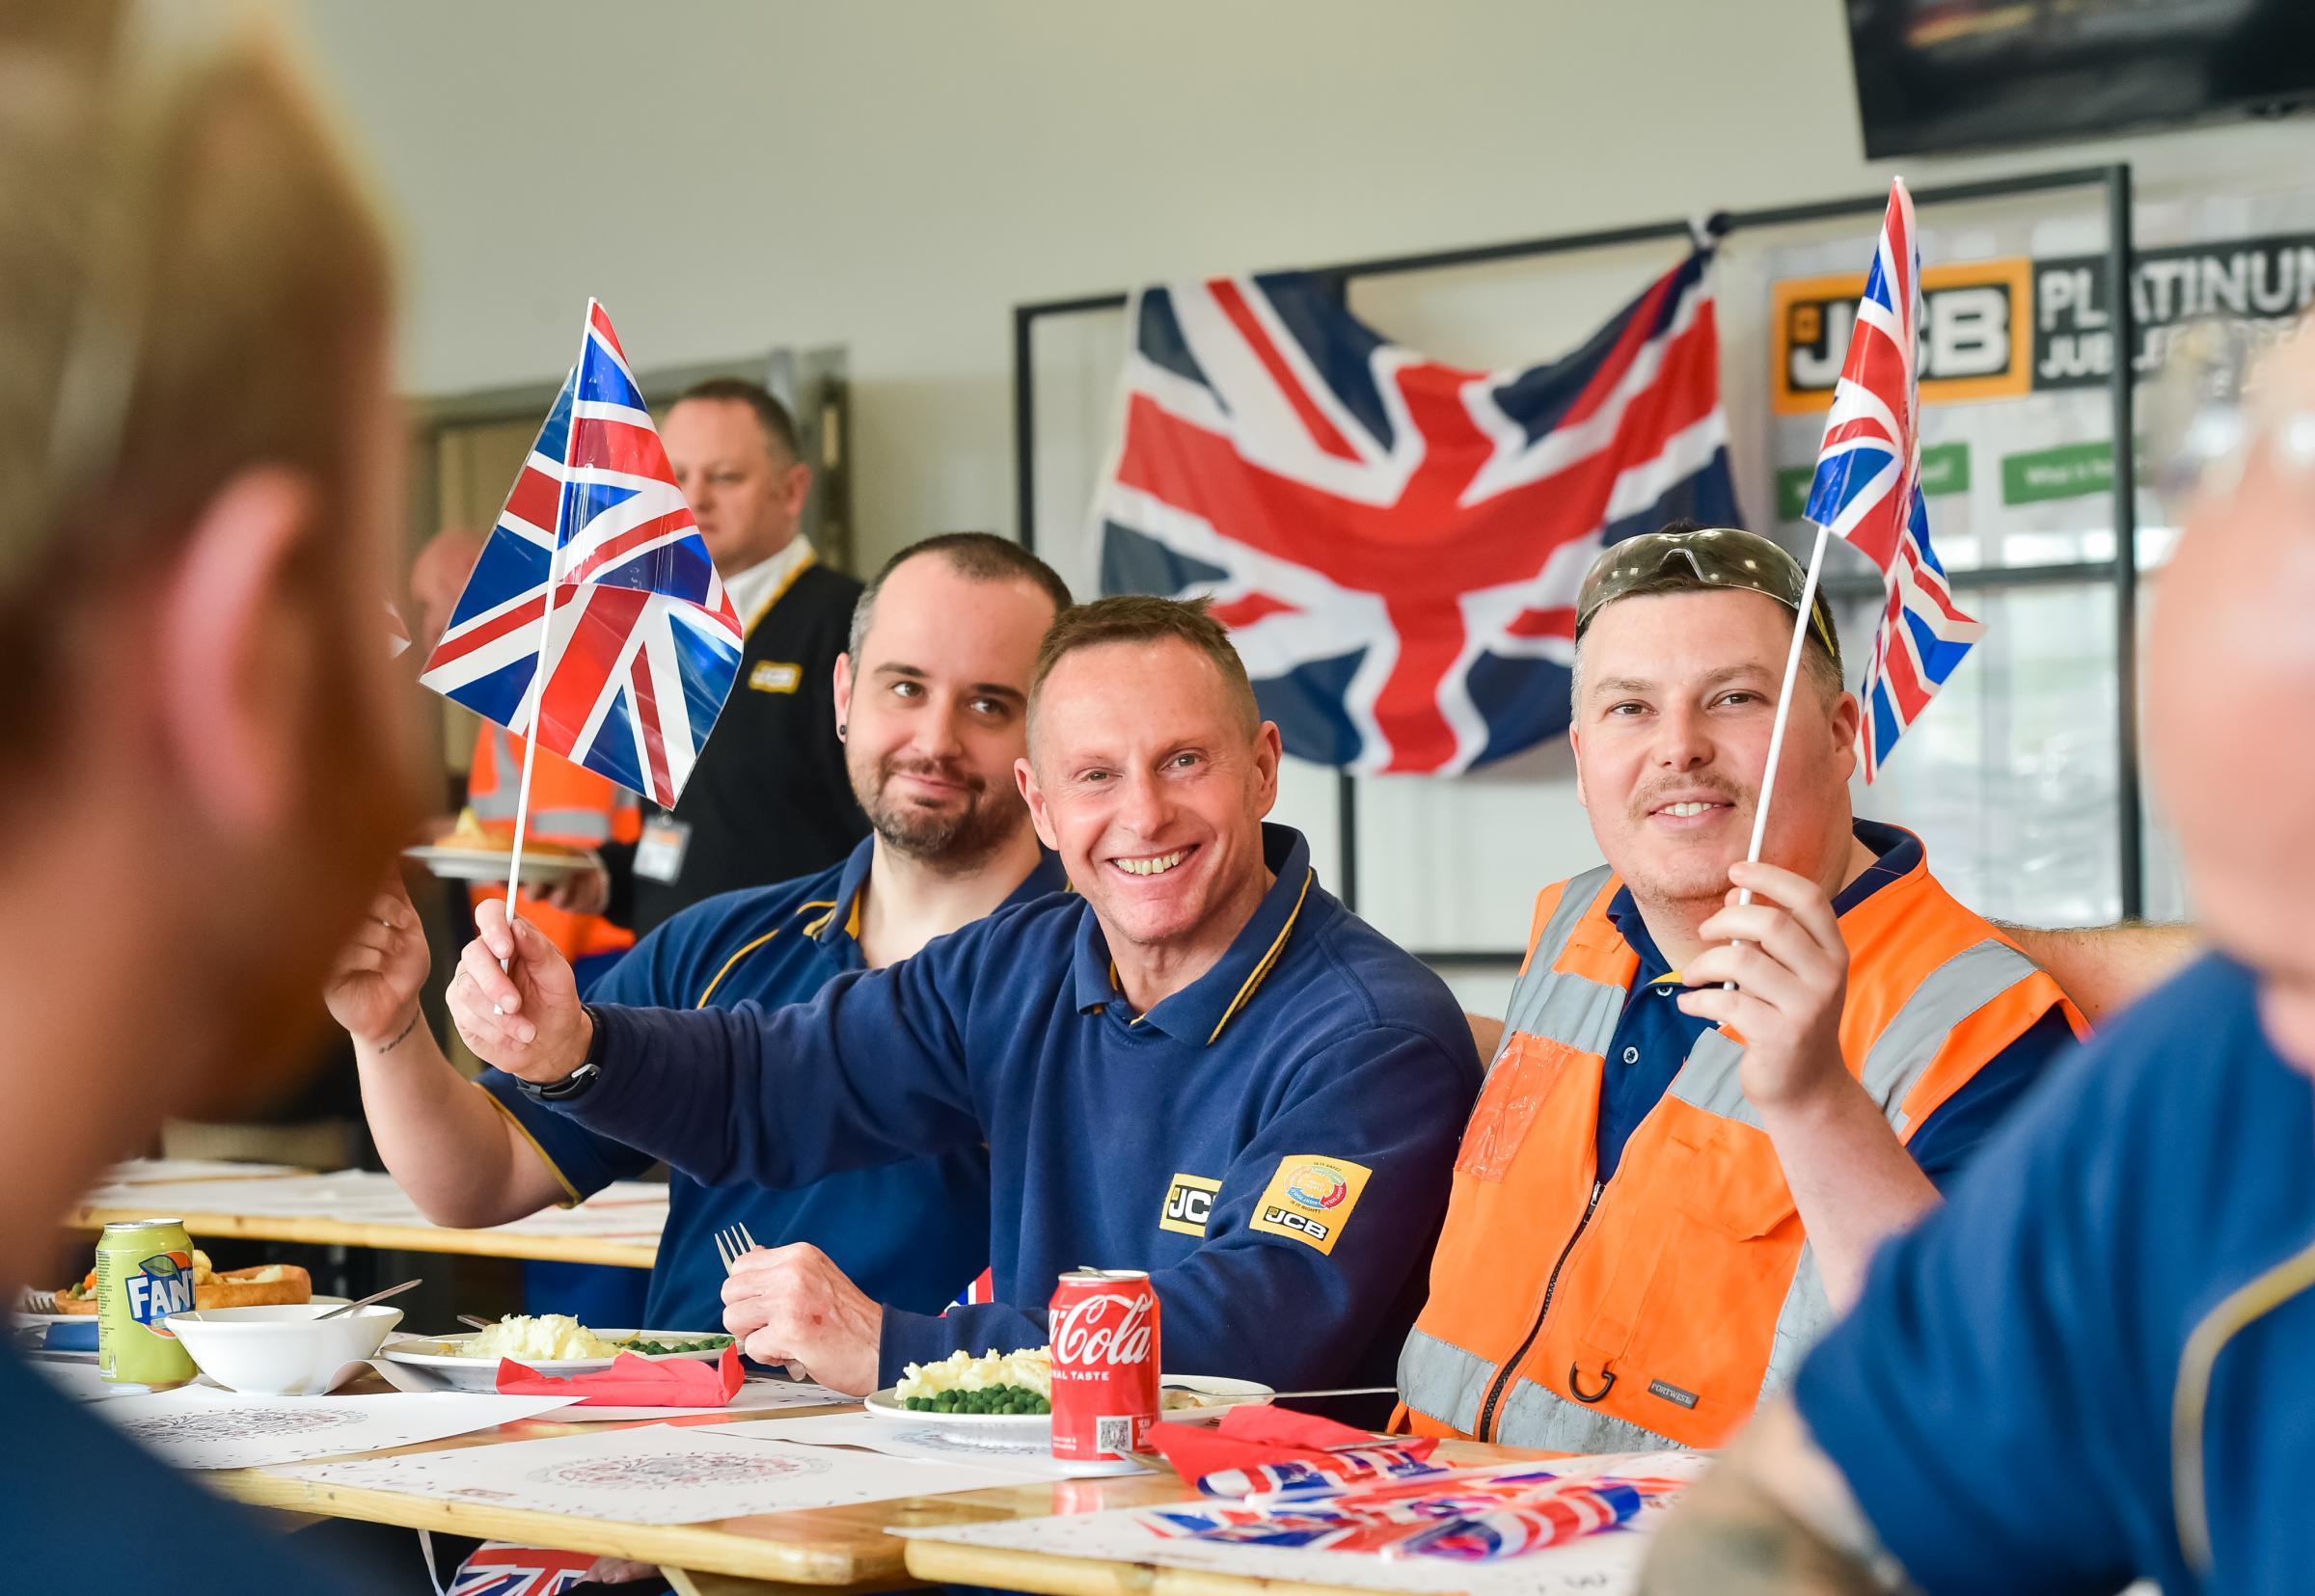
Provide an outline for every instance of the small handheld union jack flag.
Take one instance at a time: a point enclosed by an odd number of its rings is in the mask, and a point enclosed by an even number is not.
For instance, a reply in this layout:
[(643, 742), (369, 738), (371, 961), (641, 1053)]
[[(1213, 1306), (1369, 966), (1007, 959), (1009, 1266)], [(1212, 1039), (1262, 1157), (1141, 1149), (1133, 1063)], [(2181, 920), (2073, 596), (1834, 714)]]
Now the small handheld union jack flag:
[(1864, 552), (1882, 570), (1887, 595), (1860, 692), (1866, 709), (1857, 739), (1866, 778), (1872, 782), (1899, 735), (1917, 719), (1985, 628), (1959, 610), (1932, 546), (1920, 476), (1918, 338), (1921, 312), (1920, 259), (1911, 198), (1901, 179), (1895, 180), (1830, 414), (1806, 511), (1807, 519)]
[(673, 807), (736, 678), (743, 639), (741, 623), (709, 555), (607, 313), (591, 300), (581, 356), (555, 402), (422, 676), (425, 685), (535, 744), (667, 807)]

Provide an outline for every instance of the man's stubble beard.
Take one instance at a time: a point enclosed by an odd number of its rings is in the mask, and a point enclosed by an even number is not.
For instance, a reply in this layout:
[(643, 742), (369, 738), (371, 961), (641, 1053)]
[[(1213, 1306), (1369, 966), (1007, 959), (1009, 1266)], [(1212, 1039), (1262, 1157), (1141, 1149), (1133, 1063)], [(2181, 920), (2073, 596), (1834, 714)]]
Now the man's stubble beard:
[[(1027, 808), (1013, 793), (992, 793), (987, 783), (953, 765), (902, 765), (889, 759), (879, 761), (873, 771), (854, 772), (855, 792), (880, 839), (904, 856), (948, 876), (965, 875), (979, 867), (1010, 842), (1029, 824)], [(885, 795), (894, 775), (902, 773), (928, 773), (968, 784), (968, 802), (953, 812), (929, 812), (903, 801), (888, 801)]]

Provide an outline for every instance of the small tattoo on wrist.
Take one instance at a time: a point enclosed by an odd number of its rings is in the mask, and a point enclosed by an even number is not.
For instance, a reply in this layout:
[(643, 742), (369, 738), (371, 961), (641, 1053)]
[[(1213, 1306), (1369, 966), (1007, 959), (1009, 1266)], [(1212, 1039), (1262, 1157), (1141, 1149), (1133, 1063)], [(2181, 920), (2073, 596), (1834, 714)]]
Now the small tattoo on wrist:
[(380, 1056), (391, 1052), (404, 1041), (417, 1026), (422, 1014), (422, 1007), (414, 1007), (413, 1013), (409, 1020), (398, 1034), (391, 1041), (377, 1050)]

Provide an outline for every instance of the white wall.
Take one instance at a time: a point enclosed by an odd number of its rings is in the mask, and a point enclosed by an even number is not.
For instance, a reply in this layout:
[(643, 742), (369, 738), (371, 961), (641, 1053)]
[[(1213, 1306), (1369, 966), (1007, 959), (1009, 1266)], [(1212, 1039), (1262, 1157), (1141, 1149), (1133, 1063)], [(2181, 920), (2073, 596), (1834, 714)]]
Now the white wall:
[[(851, 352), (858, 548), (868, 561), (931, 529), (1013, 527), (1009, 311), (1013, 304), (1244, 267), (1314, 264), (1878, 190), (1891, 170), (1863, 160), (1839, 6), (1826, 0), (1485, 0), (1415, 8), (1386, 0), (1175, 0), (1163, 6), (797, 0), (303, 0), (309, 32), (402, 222), (409, 276), (403, 386), (420, 394), (552, 379), (566, 364), (586, 295), (602, 297), (644, 367), (715, 360), (777, 344), (845, 343)], [(1371, 784), (1363, 823), (1393, 841), (1363, 882), (1370, 915), (1415, 946), (1517, 944), (1532, 885), (1590, 855), (1556, 753), (1506, 785), (1466, 789), (1447, 828), (1431, 797)], [(1354, 304), (1380, 328), (1443, 358), (1498, 366), (1557, 353), (1658, 267), (1604, 257), (1548, 278), (1520, 273), (1362, 284)], [(1981, 158), (1903, 162), (1915, 185), (2126, 157), (2149, 197), (2195, 183), (2244, 190), (2307, 184), (2315, 123), (2218, 128)], [(1052, 355), (1045, 426), (1090, 439), (1105, 424), (1107, 317)], [(1290, 789), (1289, 817), (1312, 829), (1323, 870), (1333, 852), (1329, 782), (1310, 775)], [(1488, 841), (1522, 824), (1539, 839), (1507, 867)], [(1762, 358), (1734, 314), (1724, 317), (1730, 364)], [(1464, 989), (1484, 1006), (1504, 983), (1483, 978)], [(1447, 899), (1431, 889), (1444, 877), (1472, 889)]]

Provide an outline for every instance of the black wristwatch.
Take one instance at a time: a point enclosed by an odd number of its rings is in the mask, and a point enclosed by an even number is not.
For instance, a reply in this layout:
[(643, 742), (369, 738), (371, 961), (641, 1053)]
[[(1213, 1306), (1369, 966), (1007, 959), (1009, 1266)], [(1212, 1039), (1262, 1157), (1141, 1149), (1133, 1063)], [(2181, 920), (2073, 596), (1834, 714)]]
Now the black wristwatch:
[(570, 1074), (551, 1083), (539, 1084), (518, 1078), (518, 1088), (531, 1099), (544, 1102), (566, 1102), (581, 1096), (593, 1087), (601, 1072), (600, 1055), (604, 1044), (605, 1035), (600, 1014), (592, 1005), (583, 1004), (582, 1008), (590, 1025), (590, 1038), (585, 1060)]

